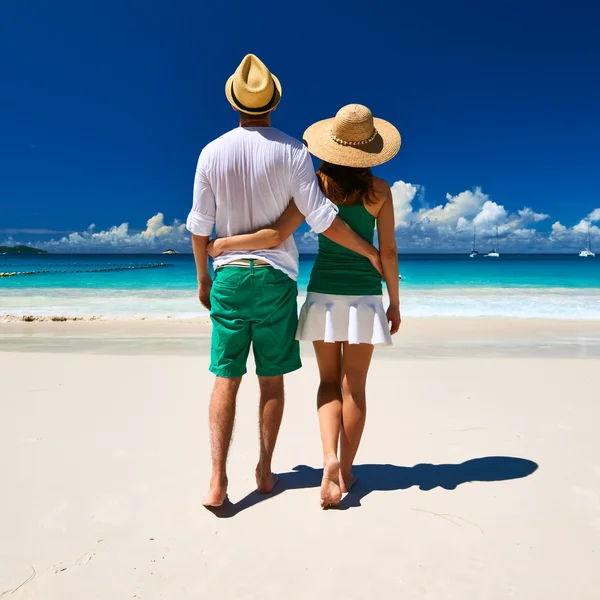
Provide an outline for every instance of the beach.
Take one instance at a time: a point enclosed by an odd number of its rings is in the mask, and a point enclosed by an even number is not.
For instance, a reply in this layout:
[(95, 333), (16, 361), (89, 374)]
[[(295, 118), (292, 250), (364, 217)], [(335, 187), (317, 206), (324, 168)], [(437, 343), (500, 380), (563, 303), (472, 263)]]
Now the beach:
[(273, 465), (281, 477), (274, 494), (264, 497), (254, 492), (253, 472), (257, 456), (257, 386), (254, 376), (246, 376), (240, 392), (234, 440), (229, 459), (229, 504), (212, 513), (199, 504), (209, 477), (207, 405), (212, 378), (207, 371), (210, 327), (203, 317), (184, 320), (0, 323), (0, 467), (5, 485), (0, 508), (0, 597), (45, 599), (195, 598), (335, 598), (528, 599), (598, 599), (600, 531), (600, 443), (596, 432), (600, 411), (596, 398), (600, 383), (600, 324), (594, 321), (515, 319), (406, 318), (393, 349), (376, 351), (368, 387), (369, 416), (355, 471), (359, 481), (336, 511), (320, 511), (318, 500), (321, 456), (315, 405), (317, 370), (310, 346), (303, 347), (304, 368), (286, 378), (286, 410)]
[(251, 21), (249, 5), (234, 2), (62, 3), (3, 2), (0, 37), (11, 56), (2, 67), (0, 165), (0, 600), (600, 600), (600, 77), (600, 3), (345, 3), (276, 3)]

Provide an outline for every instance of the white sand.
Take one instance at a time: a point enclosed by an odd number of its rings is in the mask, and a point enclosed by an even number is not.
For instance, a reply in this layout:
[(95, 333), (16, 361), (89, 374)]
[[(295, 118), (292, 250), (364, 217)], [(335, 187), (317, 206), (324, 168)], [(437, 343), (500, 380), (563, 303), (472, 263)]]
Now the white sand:
[[(278, 495), (266, 498), (253, 493), (253, 471), (257, 454), (257, 387), (249, 376), (241, 389), (235, 438), (229, 462), (231, 506), (216, 515), (199, 506), (209, 473), (206, 408), (211, 383), (204, 346), (198, 342), (197, 354), (155, 339), (155, 353), (126, 349), (101, 327), (78, 336), (92, 336), (95, 344), (79, 344), (74, 333), (35, 345), (48, 331), (31, 328), (23, 339), (12, 329), (0, 326), (0, 470), (3, 486), (0, 498), (0, 598), (55, 600), (287, 598), (387, 598), (449, 600), (561, 599), (591, 600), (600, 598), (600, 442), (597, 431), (600, 420), (600, 366), (597, 358), (510, 358), (507, 328), (523, 337), (521, 324), (496, 325), (471, 320), (467, 326), (437, 321), (420, 324), (435, 357), (439, 339), (449, 339), (457, 327), (474, 331), (482, 349), (497, 335), (507, 353), (472, 352), (485, 358), (403, 358), (401, 353), (380, 353), (371, 370), (368, 422), (357, 465), (360, 485), (335, 512), (318, 509), (320, 448), (314, 401), (318, 375), (308, 349), (304, 369), (287, 377), (287, 408), (274, 466), (282, 474)], [(579, 330), (556, 334), (595, 348), (592, 337)], [(570, 344), (571, 356), (595, 355)], [(552, 347), (547, 329), (538, 334)], [(26, 324), (55, 326), (54, 335), (66, 324)], [(413, 468), (420, 464), (455, 466)], [(71, 343), (83, 353), (67, 352)], [(488, 457), (514, 457), (522, 460), (499, 460)]]

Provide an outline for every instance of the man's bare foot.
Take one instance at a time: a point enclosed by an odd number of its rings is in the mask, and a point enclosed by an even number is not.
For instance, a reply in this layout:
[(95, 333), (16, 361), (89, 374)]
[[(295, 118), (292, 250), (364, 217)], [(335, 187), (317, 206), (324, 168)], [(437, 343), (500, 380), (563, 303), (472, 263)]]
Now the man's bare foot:
[(348, 493), (356, 481), (356, 477), (351, 474), (344, 476), (340, 471), (340, 487), (342, 493)]
[(222, 506), (227, 497), (227, 479), (223, 480), (211, 481), (210, 487), (208, 492), (202, 499), (203, 506), (216, 508)]
[(328, 456), (324, 462), (323, 477), (320, 492), (320, 504), (323, 509), (336, 506), (340, 503), (342, 495), (339, 479), (339, 462), (335, 456)]
[(255, 474), (256, 475), (257, 491), (262, 494), (268, 494), (272, 492), (276, 484), (277, 484), (278, 478), (276, 474), (272, 473), (270, 469), (264, 469), (259, 466), (257, 466)]

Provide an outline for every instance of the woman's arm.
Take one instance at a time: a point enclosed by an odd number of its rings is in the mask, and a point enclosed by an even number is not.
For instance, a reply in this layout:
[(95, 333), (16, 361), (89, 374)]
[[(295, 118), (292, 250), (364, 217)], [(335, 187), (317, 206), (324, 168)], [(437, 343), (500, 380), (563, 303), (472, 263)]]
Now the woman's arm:
[[(226, 251), (241, 250), (253, 250), (273, 248), (284, 242), (300, 225), (303, 221), (304, 217), (293, 200), (276, 223), (253, 233), (215, 239), (208, 244), (207, 251), (213, 259)], [(336, 216), (330, 227), (322, 233), (333, 241), (354, 251), (368, 258), (376, 270), (383, 275), (379, 253), (372, 245), (358, 235), (340, 218)]]
[(382, 190), (377, 193), (384, 199), (377, 219), (379, 250), (383, 268), (383, 272), (387, 287), (390, 300), (390, 305), (387, 312), (388, 321), (391, 325), (390, 330), (392, 335), (398, 331), (401, 322), (399, 292), (398, 253), (395, 238), (395, 228), (393, 202), (390, 186), (387, 184), (379, 186)]
[(215, 239), (208, 244), (207, 250), (214, 259), (225, 251), (240, 250), (253, 250), (273, 248), (284, 242), (301, 224), (304, 220), (304, 216), (300, 212), (292, 200), (287, 208), (276, 223), (270, 226), (253, 233)]

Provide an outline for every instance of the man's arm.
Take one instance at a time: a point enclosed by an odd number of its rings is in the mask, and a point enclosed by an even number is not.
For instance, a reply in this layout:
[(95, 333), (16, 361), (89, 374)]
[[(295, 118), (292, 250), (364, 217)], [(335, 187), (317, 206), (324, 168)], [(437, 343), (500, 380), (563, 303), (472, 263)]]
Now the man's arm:
[(192, 245), (196, 266), (198, 282), (198, 296), (202, 305), (210, 310), (210, 291), (212, 283), (208, 263), (207, 243), (214, 226), (216, 215), (216, 207), (214, 195), (205, 173), (203, 154), (201, 154), (199, 159), (195, 178), (193, 196), (193, 205), (186, 222), (186, 227), (192, 234)]
[(349, 249), (367, 258), (383, 278), (383, 271), (379, 251), (371, 244), (358, 235), (340, 218), (336, 216), (329, 228), (321, 233), (336, 243)]
[(208, 263), (208, 251), (207, 253), (208, 236), (199, 236), (192, 233), (192, 247), (197, 271), (198, 289), (198, 297), (202, 305), (210, 311), (210, 293), (212, 285), (212, 280), (210, 274)]

